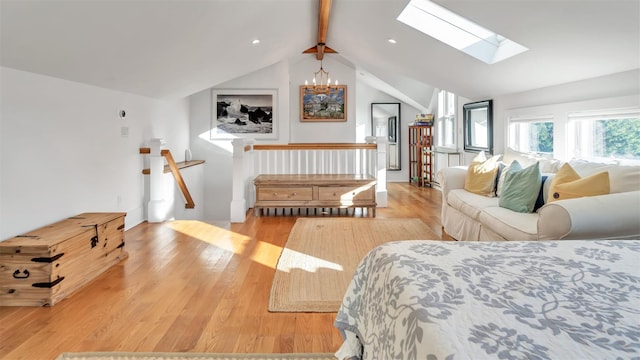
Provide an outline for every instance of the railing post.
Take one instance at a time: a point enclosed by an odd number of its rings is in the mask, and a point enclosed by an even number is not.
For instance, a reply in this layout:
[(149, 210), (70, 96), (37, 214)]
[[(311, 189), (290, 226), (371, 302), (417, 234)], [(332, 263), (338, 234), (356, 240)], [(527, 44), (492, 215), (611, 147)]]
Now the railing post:
[(377, 207), (387, 207), (387, 189), (386, 185), (387, 181), (387, 171), (386, 167), (387, 159), (387, 147), (388, 143), (387, 138), (383, 136), (379, 137), (374, 137), (368, 136), (366, 139), (367, 143), (376, 143), (377, 147), (374, 174), (376, 178), (376, 197)]
[(253, 147), (255, 141), (252, 139), (246, 139), (244, 149), (245, 162), (244, 167), (245, 171), (244, 172), (245, 190), (247, 205), (245, 209), (245, 213), (247, 208), (253, 208), (255, 201), (255, 188), (253, 182), (254, 177), (256, 176), (255, 165), (255, 153)]
[(245, 141), (241, 138), (232, 139), (233, 153), (233, 163), (232, 186), (232, 200), (230, 206), (230, 218), (231, 222), (242, 223), (246, 220), (246, 214), (245, 185), (245, 156)]
[(153, 223), (163, 222), (166, 218), (167, 212), (164, 196), (164, 184), (163, 180), (164, 170), (164, 159), (162, 153), (162, 149), (166, 142), (161, 138), (154, 138), (150, 140), (150, 152), (149, 161), (150, 169), (149, 188), (150, 198), (147, 209), (148, 213), (148, 222)]

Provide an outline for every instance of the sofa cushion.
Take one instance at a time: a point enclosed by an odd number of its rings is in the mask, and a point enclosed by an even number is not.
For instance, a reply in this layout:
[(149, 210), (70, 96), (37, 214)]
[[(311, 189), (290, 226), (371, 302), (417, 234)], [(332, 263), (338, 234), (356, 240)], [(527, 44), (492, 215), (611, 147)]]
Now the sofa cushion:
[(517, 160), (510, 165), (510, 168), (505, 177), (503, 190), (499, 199), (499, 206), (505, 208), (522, 213), (532, 213), (541, 187), (541, 175), (538, 162), (528, 167), (523, 169)]
[(509, 165), (503, 162), (499, 163), (499, 168), (497, 176), (496, 192), (496, 196), (500, 197), (502, 193), (502, 190), (504, 186), (504, 182), (506, 175), (510, 168), (511, 164), (513, 164), (513, 162), (512, 161)]
[(548, 202), (548, 198), (553, 180), (554, 179), (556, 174), (543, 174), (543, 176), (546, 175), (547, 177), (545, 181), (543, 182), (542, 186), (543, 204), (543, 205), (547, 203)]
[(494, 193), (494, 187), (498, 170), (498, 162), (502, 156), (500, 155), (493, 156), (487, 160), (483, 150), (473, 159), (467, 170), (467, 174), (465, 180), (464, 189), (475, 194), (486, 196), (492, 196)]
[(569, 163), (576, 172), (578, 174), (582, 177), (588, 176), (605, 171), (609, 172), (610, 186), (610, 193), (619, 193), (640, 190), (640, 166), (624, 166), (613, 164), (605, 164), (592, 162), (581, 160), (571, 160)]
[(607, 171), (595, 174), (585, 177), (580, 177), (569, 163), (565, 163), (560, 169), (554, 178), (551, 184), (548, 202), (559, 200), (563, 200), (587, 196), (592, 196), (609, 194), (610, 189), (609, 174)]
[(548, 177), (549, 176), (545, 174), (541, 175), (541, 184), (535, 204), (533, 210), (533, 212), (535, 212), (545, 204), (545, 190), (544, 192), (545, 187), (545, 183)]
[(492, 231), (498, 234), (505, 239), (514, 240), (537, 240), (537, 223), (539, 216), (537, 213), (518, 213), (502, 207), (489, 207), (484, 209), (479, 215), (478, 220), (481, 222), (483, 227), (487, 227)]
[(536, 162), (540, 163), (540, 168), (541, 172), (548, 173), (556, 173), (563, 162), (557, 159), (553, 159), (551, 154), (540, 155), (521, 152), (512, 149), (507, 147), (504, 154), (503, 159), (504, 165), (510, 165), (516, 159), (523, 167), (527, 167), (532, 165)]
[(487, 197), (471, 193), (463, 189), (455, 189), (450, 191), (447, 197), (447, 202), (450, 206), (473, 219), (477, 220), (479, 215), (482, 210), (488, 207), (498, 207), (498, 198)]

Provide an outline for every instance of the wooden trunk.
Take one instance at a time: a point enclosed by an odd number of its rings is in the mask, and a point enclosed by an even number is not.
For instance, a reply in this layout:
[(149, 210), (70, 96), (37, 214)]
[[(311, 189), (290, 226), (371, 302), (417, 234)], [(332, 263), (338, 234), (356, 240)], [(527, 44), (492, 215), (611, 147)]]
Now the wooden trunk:
[(124, 218), (127, 213), (84, 213), (12, 238), (0, 243), (0, 306), (51, 306), (60, 301), (102, 273), (128, 256), (124, 248)]

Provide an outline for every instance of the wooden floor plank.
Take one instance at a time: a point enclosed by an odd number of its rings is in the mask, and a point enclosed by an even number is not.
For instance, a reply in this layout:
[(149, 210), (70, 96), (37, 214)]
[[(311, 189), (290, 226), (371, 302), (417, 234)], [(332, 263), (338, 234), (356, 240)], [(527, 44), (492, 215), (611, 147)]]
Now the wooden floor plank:
[[(333, 326), (336, 313), (269, 313), (267, 309), (274, 268), (297, 216), (255, 217), (249, 214), (245, 223), (231, 224), (222, 222), (176, 221), (157, 224), (142, 223), (124, 233), (129, 258), (106, 272), (71, 296), (52, 307), (43, 308), (25, 307), (0, 307), (0, 359), (54, 360), (61, 352), (97, 351), (278, 352), (334, 352), (342, 342), (339, 332)], [(449, 239), (442, 231), (440, 221), (441, 194), (438, 190), (416, 188), (404, 183), (389, 183), (388, 188), (388, 207), (377, 209), (377, 218), (421, 218), (440, 238)], [(367, 218), (366, 212), (356, 211), (354, 216)]]

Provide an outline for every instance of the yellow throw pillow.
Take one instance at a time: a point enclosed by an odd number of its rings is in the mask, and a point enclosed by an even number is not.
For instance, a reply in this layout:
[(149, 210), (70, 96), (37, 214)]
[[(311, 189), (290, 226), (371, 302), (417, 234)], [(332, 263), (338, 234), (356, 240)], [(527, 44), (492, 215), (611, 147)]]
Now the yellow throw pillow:
[(548, 202), (576, 198), (580, 197), (602, 195), (610, 193), (610, 187), (609, 172), (603, 172), (599, 173), (583, 178), (581, 178), (569, 164), (565, 163), (560, 169), (552, 181), (548, 198)]
[(493, 193), (496, 177), (498, 170), (498, 162), (500, 158), (500, 154), (487, 159), (486, 159), (483, 151), (476, 156), (468, 167), (467, 174), (465, 178), (464, 190), (484, 196), (491, 196)]

